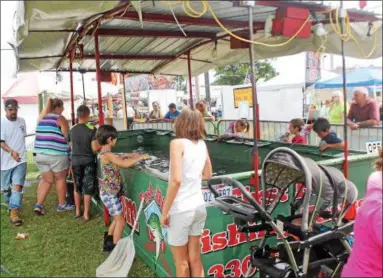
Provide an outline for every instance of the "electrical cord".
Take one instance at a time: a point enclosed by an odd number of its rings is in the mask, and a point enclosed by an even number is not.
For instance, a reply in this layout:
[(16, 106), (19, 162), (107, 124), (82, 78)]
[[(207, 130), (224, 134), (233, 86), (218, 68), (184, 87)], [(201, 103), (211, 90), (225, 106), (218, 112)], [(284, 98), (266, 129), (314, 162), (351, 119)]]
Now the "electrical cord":
[[(206, 14), (208, 10), (218, 25), (227, 33), (233, 37), (239, 40), (244, 42), (267, 47), (281, 47), (286, 45), (293, 41), (303, 29), (309, 21), (312, 15), (309, 15), (305, 21), (295, 34), (291, 36), (288, 40), (282, 43), (276, 44), (270, 44), (244, 38), (239, 36), (235, 34), (224, 26), (215, 13), (213, 9), (207, 0), (201, 0), (202, 6), (202, 10), (200, 11), (195, 10), (191, 5), (190, 0), (183, 1), (178, 1), (174, 2), (166, 1), (161, 1), (162, 4), (173, 7), (178, 5), (182, 5), (183, 10), (185, 14), (191, 17), (196, 18), (200, 18)], [(372, 27), (374, 34), (374, 44), (371, 50), (366, 56), (363, 49), (358, 41), (352, 33), (351, 29), (350, 18), (346, 11), (345, 17), (345, 21), (346, 29), (343, 34), (341, 31), (339, 19), (339, 8), (335, 8), (328, 11), (322, 11), (316, 13), (323, 14), (328, 14), (329, 16), (330, 24), (333, 30), (342, 40), (346, 42), (350, 40), (350, 39), (354, 41), (359, 51), (362, 58), (370, 58), (375, 51), (377, 47), (377, 36), (376, 27), (373, 23)], [(321, 38), (321, 45), (316, 52), (318, 55), (322, 55), (325, 50), (325, 45), (323, 45), (327, 43), (327, 35), (325, 38)], [(335, 11), (335, 19), (332, 17)]]

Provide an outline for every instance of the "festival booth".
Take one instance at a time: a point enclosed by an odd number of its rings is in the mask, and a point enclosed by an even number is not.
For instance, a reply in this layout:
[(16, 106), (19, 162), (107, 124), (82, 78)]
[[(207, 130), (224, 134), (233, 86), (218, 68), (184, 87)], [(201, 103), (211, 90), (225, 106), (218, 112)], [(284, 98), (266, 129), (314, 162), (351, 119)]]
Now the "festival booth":
[[(259, 121), (254, 60), (290, 55), (305, 51), (323, 53), (343, 54), (354, 57), (360, 57), (360, 49), (367, 52), (374, 48), (368, 58), (381, 57), (381, 21), (371, 13), (354, 10), (347, 11), (347, 29), (358, 42), (359, 50), (353, 42), (340, 40), (338, 25), (331, 24), (339, 14), (329, 7), (308, 2), (294, 1), (240, 1), (234, 3), (230, 1), (133, 1), (129, 2), (101, 1), (96, 6), (83, 1), (57, 3), (20, 2), (21, 6), (15, 16), (21, 24), (15, 27), (17, 38), (13, 43), (19, 58), (19, 71), (52, 70), (73, 72), (79, 70), (96, 71), (99, 78), (102, 72), (118, 72), (122, 74), (156, 74), (188, 76), (190, 104), (193, 108), (192, 77), (205, 72), (218, 66), (251, 61), (251, 76), (254, 126), (253, 139), (218, 143), (212, 135), (206, 139), (214, 169), (214, 177), (230, 177), (242, 183), (257, 201), (262, 194), (259, 177), (260, 165), (270, 151), (282, 145), (296, 150), (300, 155), (309, 157), (323, 165), (331, 165), (343, 170), (346, 177), (356, 184), (362, 198), (372, 162), (377, 156), (348, 150), (346, 142), (346, 151), (331, 151), (321, 154), (317, 147), (295, 146), (259, 140)], [(175, 277), (175, 270), (170, 249), (167, 245), (167, 230), (159, 225), (159, 219), (167, 188), (169, 143), (173, 136), (173, 131), (147, 129), (121, 132), (115, 152), (137, 151), (152, 154), (152, 161), (148, 164), (141, 164), (134, 168), (121, 170), (124, 192), (122, 199), (124, 216), (127, 223), (125, 235), (129, 233), (141, 200), (146, 200), (134, 234), (137, 253), (159, 277)], [(257, 242), (265, 235), (265, 231), (250, 233), (249, 238), (239, 231), (232, 218), (213, 206), (213, 195), (204, 184), (203, 192), (207, 207), (208, 216), (201, 240), (201, 251), (206, 276), (222, 277), (226, 275), (239, 277), (248, 272), (250, 264), (254, 267), (247, 242)], [(221, 195), (236, 196), (244, 200), (243, 194), (229, 186), (221, 185), (219, 190)], [(98, 104), (102, 104), (102, 87), (98, 77)], [(40, 42), (44, 33), (44, 46), (37, 51), (31, 46)], [(375, 38), (374, 43), (362, 39), (368, 31)], [(276, 188), (266, 193), (272, 198), (279, 194)], [(283, 192), (282, 203), (290, 198), (290, 192)], [(105, 223), (109, 223), (108, 211), (104, 208)], [(99, 123), (104, 124), (104, 115), (100, 110)], [(100, 202), (95, 201), (99, 207), (103, 208)], [(48, 13), (48, 18), (39, 16)], [(74, 118), (74, 103), (71, 111)], [(371, 23), (374, 29), (369, 31)], [(280, 212), (287, 210), (287, 205)], [(74, 92), (71, 84), (72, 97)]]

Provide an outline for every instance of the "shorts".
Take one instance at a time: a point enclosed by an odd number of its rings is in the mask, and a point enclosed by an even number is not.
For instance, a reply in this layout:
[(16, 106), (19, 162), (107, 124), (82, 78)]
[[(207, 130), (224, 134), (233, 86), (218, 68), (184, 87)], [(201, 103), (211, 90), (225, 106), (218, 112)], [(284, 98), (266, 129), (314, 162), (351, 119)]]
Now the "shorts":
[(63, 171), (69, 169), (69, 157), (66, 155), (47, 155), (38, 153), (36, 154), (35, 155), (34, 160), (38, 167), (41, 173), (45, 173), (49, 172), (58, 173)]
[(116, 216), (122, 214), (122, 206), (120, 201), (118, 197), (111, 194), (107, 194), (102, 192), (100, 192), (100, 198), (104, 204), (108, 211), (111, 216)]
[(6, 191), (10, 189), (12, 185), (17, 185), (24, 186), (26, 176), (27, 164), (28, 163), (22, 163), (15, 167), (7, 170), (1, 170), (1, 191)]
[(94, 163), (84, 165), (72, 166), (73, 177), (74, 181), (75, 187), (76, 192), (79, 193), (86, 195), (93, 195), (96, 191), (97, 187), (97, 165)]
[(187, 244), (189, 236), (200, 236), (203, 230), (206, 220), (207, 214), (205, 206), (201, 206), (193, 210), (170, 215), (169, 226), (167, 230), (168, 232), (168, 243), (173, 246), (183, 246)]

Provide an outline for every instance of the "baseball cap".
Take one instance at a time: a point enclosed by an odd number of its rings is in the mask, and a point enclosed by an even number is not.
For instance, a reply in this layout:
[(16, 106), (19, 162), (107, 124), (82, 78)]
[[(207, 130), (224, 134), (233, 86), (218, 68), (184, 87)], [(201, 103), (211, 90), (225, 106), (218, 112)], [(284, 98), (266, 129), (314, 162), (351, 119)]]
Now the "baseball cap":
[(19, 108), (17, 100), (13, 99), (7, 99), (4, 104), (6, 110), (7, 109), (17, 109)]

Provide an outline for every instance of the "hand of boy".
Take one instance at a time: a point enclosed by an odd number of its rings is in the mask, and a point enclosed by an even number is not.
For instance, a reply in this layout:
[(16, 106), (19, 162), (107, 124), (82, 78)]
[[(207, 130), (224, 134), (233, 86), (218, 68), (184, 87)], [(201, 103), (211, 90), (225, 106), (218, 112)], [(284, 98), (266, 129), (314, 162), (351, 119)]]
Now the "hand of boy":
[(324, 143), (326, 144), (322, 144), (320, 147), (320, 151), (323, 152), (329, 148), (328, 144)]

